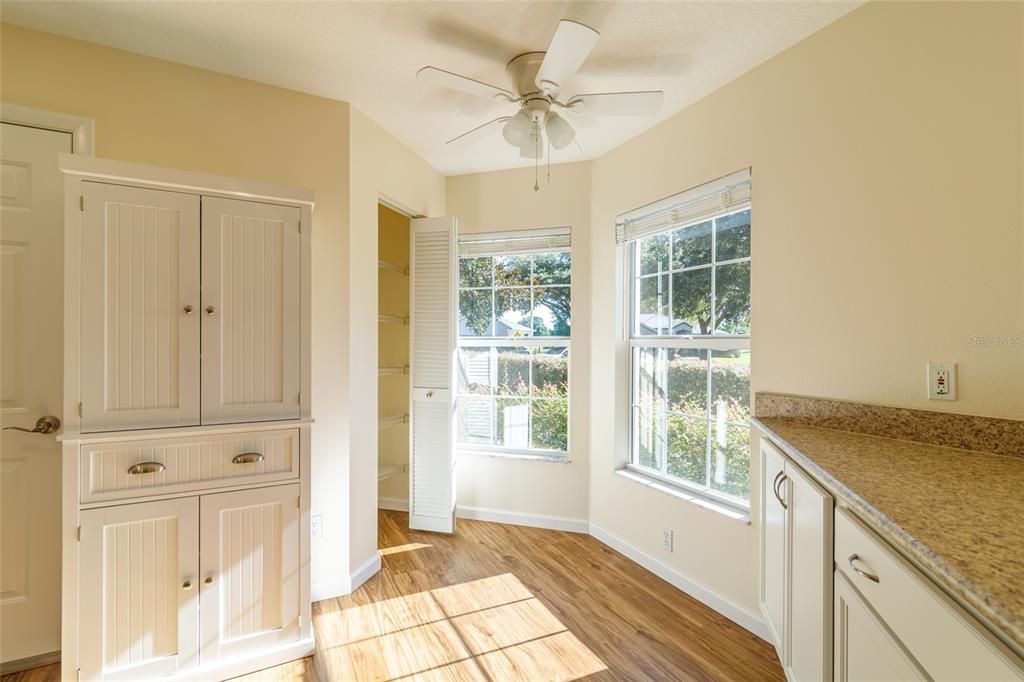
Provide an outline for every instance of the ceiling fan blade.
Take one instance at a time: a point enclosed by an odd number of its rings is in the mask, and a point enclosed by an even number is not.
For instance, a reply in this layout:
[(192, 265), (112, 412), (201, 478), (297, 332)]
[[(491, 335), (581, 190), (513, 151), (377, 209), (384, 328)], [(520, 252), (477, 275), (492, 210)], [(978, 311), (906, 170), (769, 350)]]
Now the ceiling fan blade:
[(417, 79), (423, 82), (447, 88), (488, 99), (495, 99), (505, 101), (511, 101), (515, 99), (510, 91), (464, 76), (430, 66), (426, 66), (417, 71)]
[(663, 103), (664, 95), (663, 91), (639, 91), (638, 92), (600, 93), (576, 95), (569, 99), (565, 106), (570, 111), (576, 114), (591, 115), (626, 116), (637, 115), (652, 115), (659, 112)]
[(537, 87), (546, 94), (553, 95), (575, 75), (594, 47), (600, 35), (597, 31), (583, 24), (568, 20), (560, 20), (535, 79)]
[(498, 128), (498, 124), (502, 124), (508, 120), (511, 116), (504, 116), (489, 121), (447, 141), (445, 145), (451, 145), (457, 147), (468, 146), (480, 141), (494, 129)]

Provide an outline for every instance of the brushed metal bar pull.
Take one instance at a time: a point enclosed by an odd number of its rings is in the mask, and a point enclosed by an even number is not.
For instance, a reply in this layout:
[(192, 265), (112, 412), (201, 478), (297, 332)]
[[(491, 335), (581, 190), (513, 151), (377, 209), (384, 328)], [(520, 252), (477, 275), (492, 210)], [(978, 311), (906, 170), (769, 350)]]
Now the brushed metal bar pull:
[(879, 576), (859, 568), (853, 563), (856, 561), (862, 561), (858, 554), (854, 553), (848, 557), (848, 563), (850, 567), (854, 572), (875, 583), (879, 583), (880, 581)]
[(780, 489), (781, 485), (787, 478), (783, 471), (780, 471), (775, 480), (774, 486), (773, 486), (775, 495), (778, 501), (783, 508), (783, 509), (788, 510), (788, 504), (781, 498)]
[(61, 421), (58, 417), (50, 415), (39, 418), (32, 429), (12, 426), (3, 428), (2, 430), (14, 430), (29, 433), (51, 434), (57, 431), (61, 425)]
[(150, 461), (152, 462), (144, 462), (135, 464), (128, 468), (127, 473), (133, 475), (164, 472), (166, 468), (163, 463)]
[(254, 452), (246, 452), (235, 456), (231, 461), (235, 464), (246, 464), (263, 462), (265, 458), (262, 453)]

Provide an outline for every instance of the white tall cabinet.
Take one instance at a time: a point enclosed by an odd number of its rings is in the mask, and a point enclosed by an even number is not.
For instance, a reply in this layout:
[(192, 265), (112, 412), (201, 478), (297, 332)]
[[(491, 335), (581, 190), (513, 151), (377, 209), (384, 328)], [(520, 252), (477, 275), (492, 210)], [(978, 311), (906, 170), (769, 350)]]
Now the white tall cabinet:
[(309, 584), (310, 341), (309, 276), (312, 194), (303, 190), (111, 161), (64, 156), (60, 163), (65, 176), (65, 364), (63, 466), (62, 678), (67, 680), (224, 679), (313, 653)]

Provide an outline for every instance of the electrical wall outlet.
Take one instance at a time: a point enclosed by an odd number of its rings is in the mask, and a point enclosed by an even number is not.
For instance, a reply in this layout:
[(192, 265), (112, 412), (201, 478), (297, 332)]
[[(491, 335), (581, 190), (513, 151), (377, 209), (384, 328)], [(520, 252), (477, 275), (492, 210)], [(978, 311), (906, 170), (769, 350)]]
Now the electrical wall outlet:
[(670, 529), (662, 529), (662, 543), (664, 551), (673, 552), (673, 531)]
[(312, 538), (321, 538), (323, 534), (323, 519), (321, 514), (311, 516), (310, 529)]
[(957, 400), (957, 363), (939, 362), (928, 362), (927, 367), (928, 392), (927, 397), (931, 400)]

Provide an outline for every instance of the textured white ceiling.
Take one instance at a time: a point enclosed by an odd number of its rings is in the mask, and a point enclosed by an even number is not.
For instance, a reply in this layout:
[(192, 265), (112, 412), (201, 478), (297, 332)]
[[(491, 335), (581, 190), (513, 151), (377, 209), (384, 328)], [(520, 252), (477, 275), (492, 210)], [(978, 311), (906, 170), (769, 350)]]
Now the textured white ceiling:
[(421, 65), (432, 65), (508, 88), (504, 65), (521, 52), (545, 49), (560, 18), (579, 20), (601, 31), (601, 39), (576, 79), (563, 89), (563, 95), (587, 92), (661, 89), (666, 92), (664, 109), (657, 117), (574, 119), (582, 151), (572, 146), (553, 155), (554, 163), (593, 158), (647, 129), (855, 8), (861, 1), (743, 2), (410, 2), (264, 1), (238, 0), (218, 2), (77, 0), (72, 2), (2, 0), (4, 21), (353, 103), (446, 175), (529, 165), (496, 134), (469, 149), (447, 149), (444, 141), (492, 118), (514, 112), (514, 107), (424, 85), (414, 78)]

